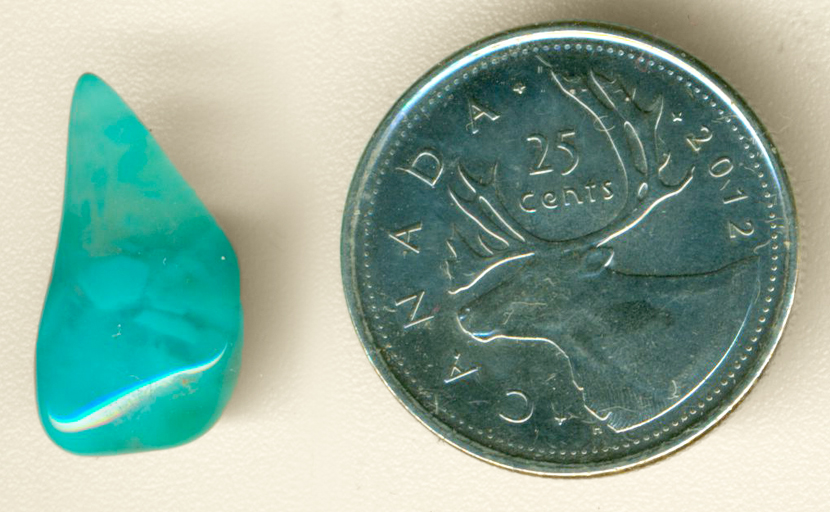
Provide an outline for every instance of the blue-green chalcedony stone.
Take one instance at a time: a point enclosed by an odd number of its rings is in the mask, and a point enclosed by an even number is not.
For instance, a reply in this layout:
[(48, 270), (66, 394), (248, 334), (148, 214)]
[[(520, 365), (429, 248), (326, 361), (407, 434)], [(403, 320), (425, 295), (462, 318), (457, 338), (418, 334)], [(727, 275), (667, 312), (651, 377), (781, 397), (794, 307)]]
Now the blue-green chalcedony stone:
[(61, 447), (77, 454), (110, 454), (162, 448), (185, 443), (204, 433), (219, 418), (236, 382), (242, 342), (242, 312), (240, 302), (238, 263), (233, 248), (213, 217), (163, 153), (156, 141), (120, 97), (98, 77), (88, 74), (81, 77), (75, 90), (70, 119), (64, 210), (54, 267), (41, 321), (37, 349), (37, 392), (40, 416), (46, 432)]

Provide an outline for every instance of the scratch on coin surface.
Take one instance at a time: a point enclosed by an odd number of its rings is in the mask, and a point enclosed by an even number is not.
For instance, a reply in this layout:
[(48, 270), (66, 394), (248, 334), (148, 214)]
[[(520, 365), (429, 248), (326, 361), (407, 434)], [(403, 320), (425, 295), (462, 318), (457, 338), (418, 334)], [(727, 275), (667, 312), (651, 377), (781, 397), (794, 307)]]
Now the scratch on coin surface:
[(671, 399), (675, 399), (680, 397), (679, 392), (679, 388), (677, 383), (673, 378), (671, 381), (673, 388), (671, 395), (667, 398)]
[(753, 252), (757, 253), (759, 249), (761, 249), (771, 244), (771, 240), (769, 238), (767, 241), (762, 244), (758, 245), (754, 248)]

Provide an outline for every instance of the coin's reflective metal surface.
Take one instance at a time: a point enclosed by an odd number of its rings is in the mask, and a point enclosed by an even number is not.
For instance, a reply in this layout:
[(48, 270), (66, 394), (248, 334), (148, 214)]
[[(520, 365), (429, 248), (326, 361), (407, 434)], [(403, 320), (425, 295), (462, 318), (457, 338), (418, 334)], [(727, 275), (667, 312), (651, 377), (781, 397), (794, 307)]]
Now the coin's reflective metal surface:
[(732, 90), (703, 65), (664, 43), (621, 28), (573, 23), (523, 29), (494, 37), (457, 54), (424, 77), (393, 108), (370, 142), (352, 184), (343, 225), (343, 276), (352, 317), (370, 359), (394, 394), (428, 427), (461, 450), (502, 466), (540, 474), (564, 475), (605, 473), (641, 463), (681, 447), (710, 427), (736, 404), (765, 366), (779, 338), (792, 301), (796, 271), (796, 227), (793, 204), (780, 161), (755, 117)]

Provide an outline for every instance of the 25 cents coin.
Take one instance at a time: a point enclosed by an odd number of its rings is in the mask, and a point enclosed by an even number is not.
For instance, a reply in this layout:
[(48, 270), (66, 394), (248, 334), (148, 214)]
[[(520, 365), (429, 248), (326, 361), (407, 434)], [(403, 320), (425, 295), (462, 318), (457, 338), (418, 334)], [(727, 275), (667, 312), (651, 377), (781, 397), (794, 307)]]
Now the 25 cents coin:
[(674, 47), (628, 29), (592, 24), (569, 23), (515, 30), (480, 42), (449, 58), (417, 82), (389, 112), (370, 142), (353, 178), (343, 221), (342, 266), (346, 295), (357, 332), (378, 373), (403, 404), (432, 431), (467, 453), (504, 467), (546, 475), (597, 474), (638, 465), (679, 448), (709, 429), (741, 399), (766, 365), (778, 341), (791, 306), (796, 277), (796, 224), (793, 202), (781, 162), (758, 120), (735, 92), (704, 65)]

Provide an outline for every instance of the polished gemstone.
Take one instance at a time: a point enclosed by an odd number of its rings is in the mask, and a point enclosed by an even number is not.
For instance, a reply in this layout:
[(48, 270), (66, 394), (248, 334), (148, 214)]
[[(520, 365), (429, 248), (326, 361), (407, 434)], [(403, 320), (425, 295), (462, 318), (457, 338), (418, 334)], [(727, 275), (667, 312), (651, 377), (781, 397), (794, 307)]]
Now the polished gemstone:
[(122, 99), (98, 77), (88, 74), (78, 80), (71, 109), (63, 217), (51, 281), (44, 306), (37, 345), (37, 392), (40, 416), (46, 432), (60, 447), (77, 454), (110, 454), (164, 448), (185, 443), (201, 435), (218, 420), (235, 384), (240, 363), (242, 328), (238, 265), (234, 250), (214, 218), (164, 154), (156, 141)]

